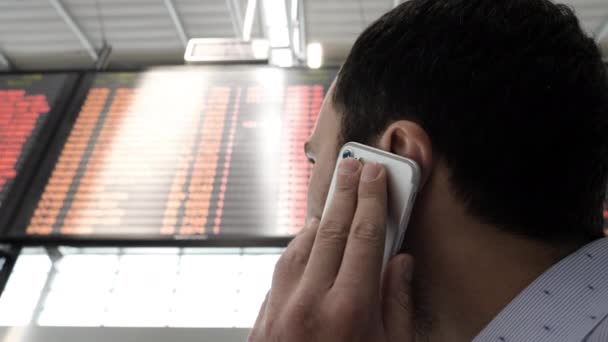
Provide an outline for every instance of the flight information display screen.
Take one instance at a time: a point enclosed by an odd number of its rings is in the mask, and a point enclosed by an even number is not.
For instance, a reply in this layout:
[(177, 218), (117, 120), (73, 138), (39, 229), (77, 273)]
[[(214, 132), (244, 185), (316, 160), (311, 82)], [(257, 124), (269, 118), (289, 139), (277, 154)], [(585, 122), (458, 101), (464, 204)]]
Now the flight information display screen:
[(608, 235), (608, 200), (604, 200), (604, 233), (607, 237)]
[(47, 135), (55, 128), (49, 126), (57, 115), (51, 112), (57, 107), (61, 107), (63, 100), (62, 93), (73, 85), (74, 76), (66, 74), (36, 74), (8, 75), (0, 75), (0, 212), (4, 213), (8, 203), (20, 195), (12, 192), (19, 177), (27, 168), (36, 148), (45, 143), (43, 136)]
[(57, 152), (39, 189), (32, 191), (30, 197), (36, 199), (23, 206), (20, 223), (15, 224), (11, 234), (39, 238), (47, 236), (130, 239), (145, 237), (159, 239), (244, 236), (267, 237), (292, 236), (302, 227), (305, 217), (307, 184), (311, 168), (303, 152), (303, 145), (312, 131), (326, 92), (337, 70), (307, 70), (233, 66), (229, 67), (191, 67), (165, 68), (136, 73), (97, 73), (84, 101), (65, 136), (56, 138)]

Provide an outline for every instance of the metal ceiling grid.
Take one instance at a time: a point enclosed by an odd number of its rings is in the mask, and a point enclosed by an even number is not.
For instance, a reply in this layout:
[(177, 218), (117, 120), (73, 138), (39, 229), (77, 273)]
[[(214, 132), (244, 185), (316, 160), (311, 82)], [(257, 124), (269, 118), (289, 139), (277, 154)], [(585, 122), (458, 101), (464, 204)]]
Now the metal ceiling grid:
[(188, 34), (190, 38), (213, 37), (218, 37), (233, 38), (235, 35), (228, 6), (226, 0), (174, 0), (177, 8), (180, 13)]
[(9, 1), (0, 1), (0, 50), (12, 64), (18, 68), (23, 59), (33, 58), (40, 61), (42, 56), (71, 59), (86, 58), (87, 54), (79, 42), (48, 1), (21, 1), (11, 0)]
[[(16, 69), (91, 66), (94, 62), (82, 42), (53, 6), (53, 2), (59, 3), (77, 26), (80, 32), (97, 51), (102, 47), (104, 38), (112, 47), (112, 60), (114, 65), (146, 63), (181, 63), (185, 46), (177, 23), (171, 12), (171, 6), (184, 34), (187, 39), (194, 37), (234, 37), (234, 31), (227, 0), (63, 0), (57, 1), (30, 0), (22, 1), (12, 0), (0, 2), (0, 50)], [(238, 3), (243, 14), (245, 10), (246, 0), (242, 0)], [(253, 36), (259, 35), (259, 29), (254, 25)]]
[(132, 63), (136, 65), (140, 59), (144, 63), (155, 63), (170, 62), (179, 59), (184, 48), (177, 29), (164, 0), (62, 0), (81, 28), (84, 34), (93, 42), (97, 49), (101, 49), (104, 38), (112, 48), (111, 61), (117, 61), (118, 65)]
[[(184, 39), (199, 37), (234, 37), (238, 30), (234, 23), (234, 12), (229, 9), (237, 7), (242, 19), (248, 0), (2, 0), (0, 4), (0, 69), (9, 63), (17, 69), (72, 68), (92, 66), (95, 55), (99, 52), (104, 37), (112, 47), (111, 64), (117, 66), (128, 64), (139, 65), (183, 62)], [(358, 34), (374, 20), (394, 6), (395, 0), (301, 0), (304, 6), (306, 41), (323, 43), (326, 64), (339, 64), (345, 57)], [(608, 0), (562, 0), (574, 8), (587, 32), (596, 37), (600, 36), (604, 51), (608, 57)], [(261, 37), (262, 32), (260, 19), (258, 15), (253, 26), (253, 37)], [(62, 14), (57, 4), (65, 10)], [(259, 8), (263, 0), (257, 0)]]
[(304, 0), (305, 7), (306, 31), (308, 42), (319, 42), (323, 44), (324, 50), (324, 57), (327, 62), (339, 62), (344, 59), (359, 34), (370, 24), (384, 13), (392, 8), (394, 4), (394, 0)]
[(101, 47), (104, 33), (107, 41), (111, 43), (112, 47), (117, 50), (126, 49), (144, 49), (148, 48), (159, 49), (173, 49), (181, 46), (178, 35), (168, 13), (167, 9), (162, 1), (138, 0), (107, 0), (99, 1), (99, 6), (96, 5), (94, 0), (63, 0), (63, 1), (87, 36), (94, 41), (97, 48)]
[[(253, 21), (252, 34), (251, 38), (263, 38), (262, 27), (262, 23), (259, 14), (261, 10), (260, 6), (263, 0), (256, 0), (256, 14), (254, 17)], [(249, 0), (238, 0), (243, 17), (244, 19), (246, 11)], [(307, 1), (305, 0), (298, 0), (301, 1)]]

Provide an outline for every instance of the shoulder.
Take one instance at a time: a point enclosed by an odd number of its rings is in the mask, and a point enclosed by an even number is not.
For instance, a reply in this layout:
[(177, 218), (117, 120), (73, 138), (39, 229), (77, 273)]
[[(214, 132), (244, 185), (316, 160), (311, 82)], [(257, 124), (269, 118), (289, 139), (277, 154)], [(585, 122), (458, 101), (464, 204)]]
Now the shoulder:
[(590, 243), (562, 260), (542, 274), (497, 315), (482, 331), (474, 341), (577, 341), (604, 342), (608, 341), (608, 273), (605, 268), (608, 263), (608, 237)]
[(584, 341), (587, 342), (603, 342), (608, 341), (608, 318), (606, 318), (594, 329)]

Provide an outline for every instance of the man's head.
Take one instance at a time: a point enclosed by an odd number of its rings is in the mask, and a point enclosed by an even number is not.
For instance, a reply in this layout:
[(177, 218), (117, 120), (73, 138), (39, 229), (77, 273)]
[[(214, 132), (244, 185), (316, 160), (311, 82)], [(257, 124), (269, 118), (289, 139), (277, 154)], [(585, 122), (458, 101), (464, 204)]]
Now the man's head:
[(601, 210), (608, 168), (608, 85), (600, 54), (592, 39), (585, 35), (572, 11), (566, 7), (543, 0), (411, 0), (392, 10), (366, 29), (356, 42), (325, 102), (315, 131), (311, 138), (309, 156), (316, 163), (309, 191), (309, 215), (320, 215), (339, 146), (346, 141), (355, 141), (377, 146), (419, 161), (427, 178), (442, 168), (448, 176), (450, 193), (462, 203), (468, 214), (482, 222), (500, 227), (507, 231), (545, 240), (600, 237), (602, 233)]

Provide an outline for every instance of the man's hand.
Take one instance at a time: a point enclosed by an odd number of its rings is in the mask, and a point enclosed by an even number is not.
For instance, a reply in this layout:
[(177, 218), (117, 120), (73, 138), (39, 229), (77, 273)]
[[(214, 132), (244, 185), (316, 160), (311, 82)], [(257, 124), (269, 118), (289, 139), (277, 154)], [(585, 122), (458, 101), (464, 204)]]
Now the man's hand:
[(388, 265), (382, 283), (381, 270), (385, 238), (386, 202), (386, 171), (379, 164), (361, 164), (352, 158), (342, 161), (331, 206), (320, 223), (313, 219), (290, 244), (276, 265), (271, 288), (262, 306), (254, 327), (249, 338), (249, 342), (392, 341), (408, 342), (414, 340), (410, 283), (413, 267), (413, 258), (404, 254), (394, 257)]

